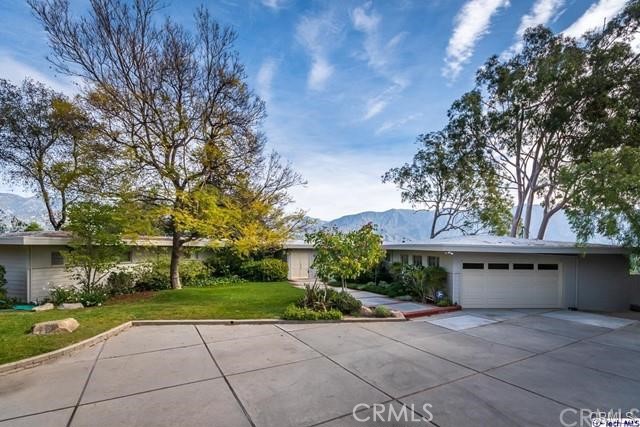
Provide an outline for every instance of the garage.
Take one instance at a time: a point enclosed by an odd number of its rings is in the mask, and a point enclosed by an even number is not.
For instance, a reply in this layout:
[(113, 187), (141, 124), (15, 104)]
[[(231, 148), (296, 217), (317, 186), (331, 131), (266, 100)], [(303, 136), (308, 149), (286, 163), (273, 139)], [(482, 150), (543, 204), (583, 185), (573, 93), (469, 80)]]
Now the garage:
[(465, 308), (556, 308), (561, 307), (562, 295), (562, 264), (549, 260), (497, 260), (488, 262), (471, 259), (463, 259), (461, 273), (461, 305)]

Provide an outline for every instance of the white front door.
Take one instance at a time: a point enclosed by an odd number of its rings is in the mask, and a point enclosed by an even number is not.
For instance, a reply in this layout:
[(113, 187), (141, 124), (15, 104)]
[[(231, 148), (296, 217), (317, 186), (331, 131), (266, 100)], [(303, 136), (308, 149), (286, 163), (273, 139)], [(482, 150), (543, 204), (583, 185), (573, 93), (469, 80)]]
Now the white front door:
[(498, 261), (487, 262), (472, 260), (463, 261), (462, 267), (461, 300), (462, 308), (558, 308), (561, 304), (561, 263), (546, 260), (538, 261), (525, 260), (521, 262), (507, 261)]
[(289, 279), (295, 280), (300, 279), (309, 279), (309, 253), (306, 251), (292, 251), (289, 255), (289, 266), (290, 272)]

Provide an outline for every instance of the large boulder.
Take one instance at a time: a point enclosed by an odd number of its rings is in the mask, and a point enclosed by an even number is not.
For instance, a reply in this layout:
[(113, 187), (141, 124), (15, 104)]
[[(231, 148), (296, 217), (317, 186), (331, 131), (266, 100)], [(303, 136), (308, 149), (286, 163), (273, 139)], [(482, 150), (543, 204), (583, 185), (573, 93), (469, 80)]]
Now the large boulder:
[(81, 303), (63, 303), (58, 306), (58, 309), (67, 310), (81, 309), (84, 308), (83, 304)]
[(42, 322), (38, 323), (33, 326), (32, 333), (35, 335), (44, 335), (64, 333), (71, 333), (79, 327), (79, 323), (76, 319), (72, 318), (66, 318), (66, 319)]
[(55, 306), (51, 303), (45, 303), (45, 304), (37, 306), (33, 308), (32, 307), (32, 311), (38, 312), (43, 311), (51, 310), (55, 308)]

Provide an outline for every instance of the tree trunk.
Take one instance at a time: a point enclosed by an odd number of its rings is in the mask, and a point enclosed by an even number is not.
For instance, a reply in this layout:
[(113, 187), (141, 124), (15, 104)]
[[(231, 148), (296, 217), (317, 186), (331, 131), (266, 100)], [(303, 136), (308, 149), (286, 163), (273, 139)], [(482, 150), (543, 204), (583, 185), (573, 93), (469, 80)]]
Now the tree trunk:
[(520, 197), (518, 199), (518, 203), (515, 210), (513, 215), (512, 220), (511, 228), (509, 236), (512, 237), (517, 237), (518, 227), (522, 215), (523, 205), (524, 204)]
[(564, 201), (557, 205), (549, 211), (544, 213), (538, 232), (536, 239), (540, 240), (544, 240), (544, 237), (550, 220), (553, 215), (559, 211), (564, 207), (566, 203)]
[(179, 263), (181, 256), (181, 249), (182, 243), (178, 234), (174, 232), (173, 236), (171, 252), (170, 277), (171, 285), (173, 289), (181, 289), (182, 287), (179, 274)]
[(342, 286), (342, 292), (346, 292), (346, 281), (344, 277), (341, 278)]
[(530, 232), (532, 213), (534, 197), (534, 191), (530, 190), (527, 202), (525, 209), (525, 218), (523, 230), (523, 237), (527, 239), (530, 237)]

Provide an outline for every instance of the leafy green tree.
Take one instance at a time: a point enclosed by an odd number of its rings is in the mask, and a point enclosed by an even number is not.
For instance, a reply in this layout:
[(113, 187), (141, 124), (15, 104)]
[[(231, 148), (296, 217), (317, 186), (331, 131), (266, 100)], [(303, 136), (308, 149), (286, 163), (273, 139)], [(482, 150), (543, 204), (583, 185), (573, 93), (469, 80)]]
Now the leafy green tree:
[(79, 78), (86, 86), (85, 100), (100, 124), (101, 136), (114, 152), (108, 183), (113, 196), (140, 204), (153, 220), (154, 226), (173, 239), (171, 258), (171, 284), (180, 289), (179, 263), (185, 243), (195, 239), (206, 238), (237, 244), (238, 250), (248, 252), (254, 242), (281, 243), (303, 215), (299, 212), (290, 215), (283, 208), (288, 202), (287, 189), (302, 182), (300, 176), (281, 161), (277, 154), (265, 155), (265, 139), (259, 128), (266, 113), (264, 103), (248, 87), (244, 68), (233, 46), (236, 38), (234, 31), (218, 24), (204, 7), (196, 10), (194, 31), (166, 17), (159, 16), (159, 2), (152, 0), (130, 2), (122, 0), (96, 0), (91, 2), (90, 10), (81, 17), (71, 10), (68, 2), (56, 0), (30, 0), (29, 3), (48, 35), (53, 54), (51, 60), (58, 71)]
[(95, 173), (95, 164), (101, 152), (93, 142), (94, 132), (94, 125), (89, 116), (78, 103), (38, 82), (26, 80), (18, 87), (5, 79), (0, 79), (0, 163), (3, 177), (13, 183), (20, 183), (33, 190), (40, 196), (44, 203), (49, 221), (54, 230), (60, 230), (66, 221), (68, 207), (82, 196), (82, 188), (87, 185), (88, 177)]
[(457, 149), (456, 145), (446, 130), (418, 136), (419, 149), (412, 162), (390, 170), (383, 176), (383, 182), (392, 182), (400, 188), (403, 201), (409, 202), (415, 207), (432, 210), (433, 216), (430, 231), (430, 239), (450, 231), (458, 231), (464, 234), (474, 234), (481, 230), (488, 231), (500, 235), (506, 234), (506, 226), (510, 212), (510, 202), (507, 196), (497, 185), (498, 179), (483, 159)]
[(317, 276), (326, 282), (331, 279), (340, 279), (343, 291), (345, 291), (347, 279), (354, 279), (364, 272), (373, 268), (384, 258), (385, 252), (382, 246), (382, 238), (376, 233), (373, 225), (369, 223), (357, 230), (346, 232), (341, 232), (335, 228), (331, 229), (323, 229), (306, 235), (306, 241), (314, 245), (315, 257), (312, 266), (316, 271)]
[(71, 240), (68, 244), (69, 250), (63, 252), (66, 268), (72, 272), (85, 291), (89, 292), (93, 291), (100, 281), (108, 275), (111, 269), (119, 263), (126, 252), (126, 247), (122, 239), (125, 220), (122, 216), (117, 206), (87, 202), (79, 202), (69, 207), (69, 223), (65, 226), (65, 230), (71, 232), (72, 236)]
[(29, 232), (43, 231), (43, 229), (41, 225), (39, 223), (35, 222), (32, 221), (25, 226), (24, 231)]

